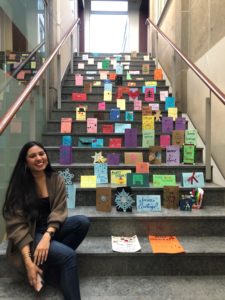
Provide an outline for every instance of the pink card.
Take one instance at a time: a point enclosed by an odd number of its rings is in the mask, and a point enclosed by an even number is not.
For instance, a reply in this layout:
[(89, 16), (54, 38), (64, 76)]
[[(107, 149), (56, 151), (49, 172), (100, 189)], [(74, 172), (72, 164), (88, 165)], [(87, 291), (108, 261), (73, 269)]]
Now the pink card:
[(145, 88), (145, 101), (152, 102), (154, 102), (155, 98), (154, 93), (154, 88)]
[(79, 74), (76, 74), (75, 77), (75, 85), (78, 86), (83, 86), (83, 76)]
[(106, 108), (106, 103), (105, 102), (101, 102), (99, 103), (98, 104), (98, 110), (105, 110)]
[(71, 133), (72, 127), (72, 118), (61, 118), (61, 133)]
[(160, 144), (161, 148), (165, 148), (170, 145), (170, 135), (160, 135)]
[(90, 133), (97, 133), (97, 118), (87, 118), (87, 132)]
[(133, 101), (134, 105), (134, 110), (137, 110), (141, 111), (142, 109), (142, 100), (135, 100)]

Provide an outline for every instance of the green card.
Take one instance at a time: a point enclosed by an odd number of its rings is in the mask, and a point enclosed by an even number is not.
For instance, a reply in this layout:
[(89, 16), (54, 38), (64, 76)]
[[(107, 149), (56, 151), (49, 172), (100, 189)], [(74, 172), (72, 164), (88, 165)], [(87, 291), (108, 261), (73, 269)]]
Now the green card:
[(128, 173), (127, 176), (127, 185), (133, 187), (149, 187), (149, 174), (143, 173)]
[(196, 146), (197, 142), (197, 130), (193, 129), (194, 130), (185, 130), (185, 144), (191, 144)]
[(195, 145), (186, 145), (186, 143), (183, 147), (183, 163), (192, 164), (196, 163), (195, 162)]
[(102, 69), (109, 69), (110, 63), (110, 61), (106, 59), (102, 61)]
[(156, 187), (173, 186), (177, 185), (176, 184), (176, 176), (174, 175), (159, 175), (155, 174), (154, 176), (153, 174), (153, 186)]

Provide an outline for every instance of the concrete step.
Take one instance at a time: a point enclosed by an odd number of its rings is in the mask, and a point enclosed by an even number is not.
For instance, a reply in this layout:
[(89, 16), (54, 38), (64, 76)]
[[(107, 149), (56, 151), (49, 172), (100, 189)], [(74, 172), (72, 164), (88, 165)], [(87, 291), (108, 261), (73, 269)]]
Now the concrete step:
[[(182, 300), (223, 300), (225, 292), (225, 285), (224, 287), (225, 276), (207, 276), (201, 275), (203, 276), (98, 276), (80, 277), (80, 287), (82, 300), (109, 300)], [(21, 300), (25, 299), (34, 300), (62, 300), (62, 297), (59, 291), (55, 288), (46, 285), (38, 295), (22, 281), (9, 278), (2, 278), (0, 284), (0, 298), (3, 300)]]

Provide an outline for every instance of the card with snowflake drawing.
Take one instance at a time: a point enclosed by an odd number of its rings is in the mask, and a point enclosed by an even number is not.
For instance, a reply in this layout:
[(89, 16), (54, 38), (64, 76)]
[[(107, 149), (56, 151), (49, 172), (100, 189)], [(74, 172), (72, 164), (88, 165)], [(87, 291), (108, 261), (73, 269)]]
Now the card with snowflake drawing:
[(127, 237), (121, 236), (111, 236), (112, 246), (112, 250), (116, 252), (128, 253), (137, 252), (141, 250), (141, 248), (137, 235), (132, 236)]
[(132, 206), (135, 201), (134, 201), (132, 193), (131, 187), (125, 186), (123, 187), (117, 187), (115, 195), (115, 199), (116, 209), (118, 212), (132, 212)]

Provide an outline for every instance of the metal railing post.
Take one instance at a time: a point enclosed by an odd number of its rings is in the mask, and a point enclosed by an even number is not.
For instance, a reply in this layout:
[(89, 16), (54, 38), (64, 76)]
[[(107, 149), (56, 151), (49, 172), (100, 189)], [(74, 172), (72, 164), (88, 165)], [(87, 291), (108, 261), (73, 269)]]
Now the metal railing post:
[(57, 108), (60, 109), (61, 109), (61, 56), (58, 51), (57, 58)]
[(31, 94), (30, 93), (29, 110), (29, 117), (30, 115), (29, 122), (29, 132), (30, 140), (33, 141), (31, 140), (36, 140), (36, 122), (35, 105), (35, 99), (33, 95)]
[(158, 68), (158, 32), (155, 32), (155, 54), (156, 64), (156, 68)]
[(211, 90), (210, 93), (210, 97), (207, 97), (206, 100), (206, 110), (205, 129), (205, 159), (206, 171), (205, 175), (206, 177), (206, 181), (211, 181), (212, 179), (211, 160)]
[(73, 51), (74, 47), (73, 43), (74, 39), (73, 40), (73, 35), (72, 33), (70, 38), (71, 48), (71, 55), (70, 70), (70, 71), (72, 75), (74, 71), (73, 64)]
[(173, 88), (172, 93), (173, 91), (173, 96), (176, 97), (176, 54), (174, 50), (174, 52), (172, 62), (173, 66), (172, 64), (173, 75), (172, 90)]

